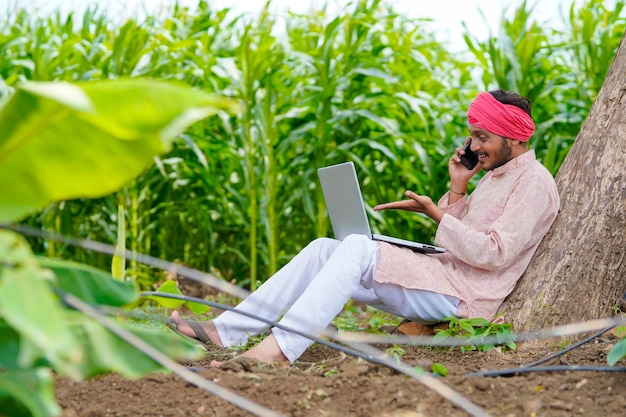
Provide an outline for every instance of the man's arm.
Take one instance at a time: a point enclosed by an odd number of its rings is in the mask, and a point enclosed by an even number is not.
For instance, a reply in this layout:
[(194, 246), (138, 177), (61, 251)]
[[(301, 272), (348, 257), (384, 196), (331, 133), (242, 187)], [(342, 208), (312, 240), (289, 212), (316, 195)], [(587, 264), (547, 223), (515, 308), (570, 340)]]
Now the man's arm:
[(495, 206), (489, 193), (482, 193), (482, 202), (473, 201), (485, 210), (494, 209), (493, 219), (481, 227), (447, 215), (437, 229), (435, 244), (444, 247), (462, 261), (475, 267), (487, 270), (494, 270), (510, 264), (523, 252), (537, 244), (549, 229), (558, 210), (559, 203), (554, 180), (544, 175), (531, 175), (519, 180), (506, 196), (505, 205)]
[(444, 214), (444, 212), (434, 203), (430, 197), (419, 195), (409, 189), (404, 193), (409, 199), (405, 200), (380, 204), (374, 207), (374, 211), (378, 211), (390, 209), (398, 209), (415, 212), (424, 213), (438, 224), (441, 220)]
[[(410, 199), (399, 201), (380, 204), (374, 207), (375, 211), (391, 209), (398, 209), (423, 213), (439, 224), (445, 212), (434, 203), (430, 197), (419, 195), (410, 190), (406, 190), (404, 195)], [(448, 193), (448, 204), (451, 205), (465, 197), (469, 180), (481, 169), (479, 164), (473, 170), (468, 170), (465, 166), (461, 164), (460, 156), (464, 153), (463, 148), (457, 148), (455, 152), (449, 161), (450, 185), (450, 193)]]

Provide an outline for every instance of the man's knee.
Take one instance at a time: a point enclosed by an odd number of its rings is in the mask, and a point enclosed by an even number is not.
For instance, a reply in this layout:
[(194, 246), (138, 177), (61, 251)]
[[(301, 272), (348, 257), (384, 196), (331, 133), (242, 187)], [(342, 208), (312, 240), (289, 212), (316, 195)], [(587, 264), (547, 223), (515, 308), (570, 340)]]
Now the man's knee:
[(324, 237), (322, 238), (318, 238), (310, 242), (305, 249), (314, 253), (318, 254), (322, 259), (326, 259), (331, 256), (331, 255), (341, 242), (341, 241), (334, 239)]
[(359, 234), (349, 234), (341, 243), (359, 251), (367, 251), (369, 252), (375, 250), (378, 244), (369, 237), (365, 235)]
[(342, 242), (340, 248), (341, 254), (343, 261), (358, 268), (359, 274), (354, 276), (362, 287), (366, 289), (371, 289), (373, 285), (374, 275), (379, 255), (379, 249), (378, 242), (374, 241), (368, 236), (360, 234), (350, 234)]
[(360, 259), (366, 259), (372, 256), (376, 256), (378, 248), (377, 243), (367, 236), (360, 234), (352, 234), (349, 235), (341, 241), (329, 238), (318, 238), (309, 243), (309, 244), (305, 249), (325, 260), (331, 256), (340, 245), (345, 247), (348, 251), (345, 253), (349, 256), (356, 256)]

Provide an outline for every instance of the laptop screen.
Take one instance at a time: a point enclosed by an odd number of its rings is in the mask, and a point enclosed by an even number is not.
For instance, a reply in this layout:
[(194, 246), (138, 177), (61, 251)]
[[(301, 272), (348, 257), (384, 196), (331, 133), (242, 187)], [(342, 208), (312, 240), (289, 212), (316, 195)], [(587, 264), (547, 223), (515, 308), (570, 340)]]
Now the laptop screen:
[(355, 168), (353, 162), (347, 162), (318, 169), (318, 174), (322, 188), (333, 231), (336, 239), (342, 240), (347, 236), (351, 234), (363, 234), (371, 237), (371, 232)]

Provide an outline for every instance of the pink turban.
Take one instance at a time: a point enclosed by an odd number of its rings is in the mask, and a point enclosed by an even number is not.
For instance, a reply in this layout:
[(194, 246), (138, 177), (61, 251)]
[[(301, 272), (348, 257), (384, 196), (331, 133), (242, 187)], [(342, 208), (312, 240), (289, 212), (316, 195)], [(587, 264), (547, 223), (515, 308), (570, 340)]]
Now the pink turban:
[(535, 126), (532, 119), (527, 113), (517, 106), (502, 103), (497, 100), (488, 92), (481, 92), (470, 105), (467, 114), (469, 124), (475, 126), (503, 137), (514, 139), (525, 142), (534, 134)]

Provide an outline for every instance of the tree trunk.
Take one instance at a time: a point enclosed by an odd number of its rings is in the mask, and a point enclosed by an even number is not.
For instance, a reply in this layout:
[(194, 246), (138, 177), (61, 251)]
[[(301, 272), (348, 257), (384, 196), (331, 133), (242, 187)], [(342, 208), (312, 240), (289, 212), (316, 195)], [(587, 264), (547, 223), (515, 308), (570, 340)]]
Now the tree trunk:
[(626, 34), (622, 40), (603, 86), (556, 178), (561, 200), (561, 211), (551, 229), (540, 245), (528, 269), (502, 307), (506, 320), (511, 322), (517, 332), (531, 331), (558, 325), (612, 316), (626, 289), (626, 178)]

